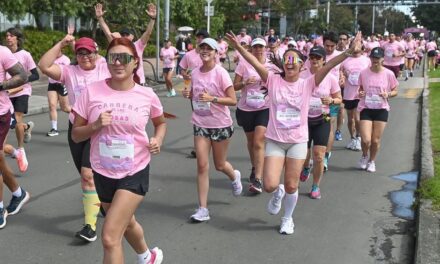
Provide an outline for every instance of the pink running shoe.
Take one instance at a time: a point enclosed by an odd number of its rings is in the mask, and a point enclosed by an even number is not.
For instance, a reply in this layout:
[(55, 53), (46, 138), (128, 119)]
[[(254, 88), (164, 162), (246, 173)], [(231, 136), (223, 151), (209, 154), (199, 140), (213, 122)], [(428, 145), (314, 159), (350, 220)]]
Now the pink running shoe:
[(321, 199), (321, 196), (320, 189), (317, 185), (313, 184), (315, 185), (312, 185), (312, 189), (310, 193), (310, 197), (313, 199)]
[(161, 264), (163, 260), (163, 254), (162, 250), (157, 247), (156, 247), (151, 250), (150, 249), (151, 256), (150, 261), (145, 264)]
[(25, 151), (23, 148), (21, 148), (17, 150), (16, 160), (17, 160), (18, 167), (21, 173), (26, 172), (26, 171), (28, 167), (28, 162)]

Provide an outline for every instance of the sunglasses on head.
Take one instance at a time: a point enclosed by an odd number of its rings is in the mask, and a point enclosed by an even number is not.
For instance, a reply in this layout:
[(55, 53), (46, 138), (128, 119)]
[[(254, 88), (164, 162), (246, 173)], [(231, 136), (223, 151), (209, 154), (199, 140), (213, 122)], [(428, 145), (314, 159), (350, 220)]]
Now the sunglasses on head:
[(119, 63), (124, 65), (129, 64), (133, 59), (134, 61), (134, 56), (130, 54), (126, 53), (111, 53), (107, 54), (106, 62), (111, 65), (116, 64), (116, 61), (119, 61)]

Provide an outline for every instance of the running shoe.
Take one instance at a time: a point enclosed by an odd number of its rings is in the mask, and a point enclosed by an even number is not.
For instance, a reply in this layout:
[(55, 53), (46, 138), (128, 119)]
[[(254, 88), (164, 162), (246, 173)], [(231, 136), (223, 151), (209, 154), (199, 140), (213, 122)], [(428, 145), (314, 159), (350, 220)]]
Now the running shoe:
[(413, 72), (410, 72), (410, 77), (413, 77)]
[(51, 129), (47, 134), (47, 136), (51, 137), (56, 136), (60, 135), (59, 134), (59, 131), (55, 129)]
[(279, 233), (281, 234), (290, 235), (294, 233), (294, 223), (292, 218), (290, 217), (291, 218), (282, 217), (281, 219), (281, 223)]
[(253, 181), (252, 179), (250, 186), (249, 184), (249, 192), (257, 194), (262, 193), (262, 183), (260, 179), (254, 178), (253, 177)]
[(7, 210), (3, 209), (5, 208), (0, 208), (0, 229), (2, 229), (6, 226), (7, 220), (6, 222), (7, 214), (8, 216)]
[(278, 188), (273, 194), (267, 205), (267, 210), (269, 214), (274, 215), (278, 214), (281, 208), (282, 203), (282, 199), (283, 199), (285, 195), (285, 191), (284, 186), (283, 184), (280, 184)]
[(236, 170), (234, 170), (235, 178), (231, 185), (232, 185), (232, 192), (234, 196), (240, 196), (242, 192), (243, 189), (241, 181), (241, 175), (240, 171)]
[(342, 141), (342, 134), (340, 130), (336, 130), (335, 133), (335, 140), (338, 141)]
[(10, 129), (15, 129), (17, 122), (15, 118), (15, 114), (12, 114), (10, 124)]
[(329, 157), (327, 156), (325, 156), (323, 161), (324, 165), (324, 172), (328, 171), (328, 165)]
[(353, 150), (358, 151), (362, 150), (361, 145), (361, 139), (362, 138), (358, 137), (355, 139), (355, 143), (354, 148)]
[(408, 77), (405, 77), (404, 81), (408, 81)]
[(311, 168), (304, 167), (304, 168), (300, 175), (300, 181), (303, 182), (307, 181), (310, 175)]
[(168, 92), (166, 96), (167, 97), (172, 97), (172, 93), (170, 92)]
[(249, 182), (252, 183), (255, 179), (255, 169), (256, 168), (252, 167), (251, 172), (249, 178)]
[(369, 172), (376, 172), (376, 168), (375, 163), (374, 161), (369, 161), (371, 162), (368, 162), (366, 170)]
[(28, 167), (28, 163), (25, 151), (23, 148), (19, 148), (21, 149), (17, 149), (16, 159), (17, 161), (18, 167), (20, 171), (22, 173), (26, 171)]
[(196, 158), (196, 151), (194, 150), (193, 149), (190, 153), (191, 158)]
[(156, 247), (151, 250), (150, 251), (151, 255), (150, 260), (145, 264), (161, 264), (163, 260), (163, 251), (157, 247)]
[(171, 93), (170, 91), (171, 97), (175, 97), (176, 96), (176, 92), (175, 89), (171, 89)]
[(353, 138), (351, 138), (349, 142), (346, 146), (346, 150), (347, 149), (353, 150), (354, 148), (355, 143), (355, 139)]
[(320, 189), (317, 185), (313, 184), (312, 187), (310, 194), (310, 197), (313, 199), (321, 199), (321, 196)]
[(97, 238), (96, 232), (91, 228), (90, 224), (86, 224), (81, 230), (76, 233), (76, 237), (77, 237), (88, 242), (92, 242), (96, 240)]
[(29, 143), (31, 140), (31, 134), (32, 130), (34, 127), (34, 123), (32, 121), (28, 121), (30, 122), (27, 122), (28, 127), (29, 128), (25, 129), (24, 134), (24, 143)]
[(18, 213), (22, 207), (30, 198), (30, 194), (27, 192), (22, 188), (22, 195), (19, 197), (12, 196), (10, 203), (7, 207), (6, 210), (8, 211), (8, 215), (14, 215)]
[(198, 223), (203, 222), (210, 220), (209, 212), (210, 211), (206, 208), (199, 207), (195, 212), (193, 215), (191, 215), (190, 219), (194, 222)]
[(369, 159), (368, 156), (362, 156), (358, 163), (359, 168), (363, 170), (365, 170), (367, 168), (368, 160)]

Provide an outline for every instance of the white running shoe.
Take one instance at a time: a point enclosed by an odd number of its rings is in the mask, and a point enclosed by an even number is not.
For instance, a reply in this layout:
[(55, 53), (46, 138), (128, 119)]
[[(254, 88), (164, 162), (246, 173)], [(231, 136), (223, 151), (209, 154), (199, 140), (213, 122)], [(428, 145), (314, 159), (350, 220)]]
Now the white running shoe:
[(195, 212), (190, 218), (193, 222), (204, 222), (210, 220), (209, 212), (210, 211), (206, 208), (199, 207)]
[(351, 138), (349, 142), (346, 146), (346, 149), (348, 149), (352, 150), (354, 147), (355, 143), (355, 139)]
[(161, 264), (163, 260), (163, 251), (157, 247), (154, 248), (150, 250), (151, 256), (149, 262), (145, 263), (148, 264)]
[(354, 148), (353, 150), (358, 151), (362, 150), (361, 145), (361, 139), (362, 138), (358, 137), (355, 139), (355, 143)]
[(375, 163), (374, 161), (372, 161), (368, 162), (368, 164), (366, 170), (369, 172), (376, 172), (376, 168)]
[(358, 163), (359, 168), (363, 170), (365, 170), (367, 168), (368, 160), (369, 159), (368, 156), (362, 156)]
[(241, 181), (241, 175), (240, 171), (234, 169), (235, 179), (232, 183), (232, 192), (234, 196), (240, 196), (242, 192), (243, 189)]
[(176, 92), (175, 89), (171, 89), (171, 92), (170, 93), (171, 97), (175, 97), (176, 96)]
[(25, 129), (24, 134), (24, 143), (29, 143), (31, 140), (31, 134), (32, 130), (34, 127), (34, 123), (31, 121), (29, 121), (28, 123), (27, 121), (28, 129)]
[(267, 210), (269, 214), (274, 215), (278, 214), (281, 208), (282, 203), (282, 199), (283, 199), (285, 195), (285, 191), (284, 186), (283, 184), (280, 184), (278, 188), (273, 194), (267, 205)]
[(279, 233), (281, 234), (290, 235), (294, 233), (294, 223), (292, 218), (290, 217), (291, 218), (282, 217), (281, 219), (281, 223)]

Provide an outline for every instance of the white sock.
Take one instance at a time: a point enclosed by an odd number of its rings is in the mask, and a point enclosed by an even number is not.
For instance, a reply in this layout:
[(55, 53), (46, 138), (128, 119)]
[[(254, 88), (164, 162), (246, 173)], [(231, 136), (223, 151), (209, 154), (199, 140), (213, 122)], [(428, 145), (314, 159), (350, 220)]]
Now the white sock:
[(149, 262), (151, 258), (151, 254), (150, 250), (146, 249), (148, 250), (143, 253), (137, 255), (138, 257), (138, 264), (144, 264)]
[(0, 209), (4, 208), (4, 204), (3, 201), (0, 201)]
[(18, 153), (17, 149), (14, 148), (14, 149), (11, 155), (12, 158), (16, 158), (16, 157)]
[(51, 123), (52, 129), (57, 130), (57, 120), (51, 120)]
[(405, 77), (406, 77), (410, 76), (408, 74), (408, 70), (405, 70)]
[(22, 193), (22, 189), (23, 188), (19, 187), (18, 188), (16, 191), (12, 192), (12, 195), (16, 197), (21, 197)]
[(291, 218), (292, 216), (297, 203), (298, 197), (298, 189), (295, 193), (291, 194), (286, 193), (285, 196), (284, 204), (285, 210), (284, 217), (287, 218)]

